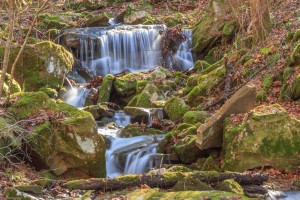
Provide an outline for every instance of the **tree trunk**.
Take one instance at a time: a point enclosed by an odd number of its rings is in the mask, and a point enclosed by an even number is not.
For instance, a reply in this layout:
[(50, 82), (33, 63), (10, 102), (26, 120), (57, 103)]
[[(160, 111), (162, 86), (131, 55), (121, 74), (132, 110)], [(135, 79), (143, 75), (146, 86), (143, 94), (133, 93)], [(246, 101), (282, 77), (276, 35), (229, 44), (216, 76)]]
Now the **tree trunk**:
[(8, 34), (8, 36), (5, 47), (5, 51), (3, 61), (2, 69), (2, 73), (0, 79), (0, 97), (2, 96), (4, 83), (8, 66), (9, 64), (9, 58), (10, 54), (11, 42), (13, 34), (14, 25), (15, 17), (15, 1), (13, 0), (7, 0), (9, 17)]
[(219, 182), (228, 179), (234, 179), (242, 185), (260, 185), (264, 182), (268, 180), (268, 175), (264, 174), (260, 174), (254, 175), (234, 173), (210, 174), (212, 172), (198, 172), (190, 173), (170, 172), (154, 175), (147, 174), (143, 175), (126, 175), (114, 178), (104, 178), (81, 180), (77, 180), (68, 182), (63, 184), (63, 186), (69, 189), (73, 190), (77, 189), (82, 190), (115, 190), (128, 188), (133, 187), (139, 187), (144, 184), (145, 184), (151, 187), (166, 188), (170, 188), (174, 186), (178, 181), (183, 180), (187, 176), (192, 176), (196, 179), (210, 184)]
[(251, 19), (253, 32), (256, 39), (256, 40), (260, 41), (265, 39), (271, 30), (272, 28), (272, 24), (270, 18), (268, 6), (268, 0), (250, 0), (250, 5)]

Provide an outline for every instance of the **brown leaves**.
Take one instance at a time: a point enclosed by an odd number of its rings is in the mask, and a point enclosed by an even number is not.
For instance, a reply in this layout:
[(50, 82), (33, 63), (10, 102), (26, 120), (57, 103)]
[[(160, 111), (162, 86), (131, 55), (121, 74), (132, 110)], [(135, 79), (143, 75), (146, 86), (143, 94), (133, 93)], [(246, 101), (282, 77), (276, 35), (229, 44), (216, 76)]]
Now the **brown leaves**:
[(64, 113), (55, 111), (47, 110), (39, 110), (39, 113), (30, 116), (26, 119), (21, 122), (21, 126), (22, 124), (25, 128), (29, 128), (43, 123), (47, 121), (61, 121), (65, 119)]
[(94, 78), (89, 82), (89, 84), (87, 86), (88, 89), (94, 88), (98, 88), (102, 83), (103, 81), (103, 77), (102, 76), (98, 76)]

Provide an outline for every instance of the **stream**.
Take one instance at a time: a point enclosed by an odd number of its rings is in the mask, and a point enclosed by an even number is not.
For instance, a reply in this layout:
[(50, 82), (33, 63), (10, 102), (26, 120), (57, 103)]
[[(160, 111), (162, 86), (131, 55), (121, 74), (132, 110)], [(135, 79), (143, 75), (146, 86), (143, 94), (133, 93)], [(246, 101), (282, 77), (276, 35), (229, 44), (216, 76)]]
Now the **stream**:
[[(109, 73), (114, 74), (125, 71), (134, 72), (146, 71), (154, 67), (162, 64), (161, 47), (161, 37), (158, 31), (167, 29), (164, 25), (137, 25), (133, 26), (125, 25), (113, 25), (109, 27), (81, 28), (64, 31), (68, 34), (65, 39), (65, 43), (79, 42), (81, 44), (76, 48), (70, 49), (80, 62), (81, 66), (87, 70), (93, 76), (104, 76)], [(125, 174), (139, 174), (146, 173), (153, 168), (158, 167), (162, 164), (163, 155), (156, 153), (157, 143), (163, 139), (163, 135), (149, 136), (141, 136), (129, 138), (121, 138), (119, 134), (122, 128), (131, 123), (131, 117), (120, 110), (107, 122), (114, 122), (116, 126), (112, 127), (106, 126), (101, 123), (98, 128), (98, 132), (104, 136), (110, 143), (109, 147), (106, 152), (106, 157), (107, 177), (114, 177)], [(182, 30), (187, 39), (179, 47), (176, 53), (168, 64), (168, 68), (179, 70), (183, 70), (191, 68), (194, 64), (191, 50), (192, 30)], [(82, 108), (90, 90), (83, 87), (75, 87), (70, 84), (69, 90), (65, 93), (63, 98), (65, 102), (78, 108)], [(282, 199), (289, 200), (300, 199), (299, 192), (283, 192), (269, 191), (269, 200)], [(149, 114), (149, 121), (151, 121), (151, 115)]]

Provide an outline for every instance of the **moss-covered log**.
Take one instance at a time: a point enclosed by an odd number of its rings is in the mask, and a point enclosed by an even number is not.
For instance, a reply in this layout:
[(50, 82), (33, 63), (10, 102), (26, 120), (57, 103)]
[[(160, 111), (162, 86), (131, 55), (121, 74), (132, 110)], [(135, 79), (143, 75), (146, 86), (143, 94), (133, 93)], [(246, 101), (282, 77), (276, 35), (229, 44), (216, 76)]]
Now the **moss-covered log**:
[(136, 175), (126, 175), (114, 178), (108, 178), (86, 179), (78, 180), (66, 182), (63, 186), (73, 190), (77, 189), (84, 190), (115, 190), (128, 188), (133, 187), (139, 187), (144, 184), (145, 184), (151, 187), (166, 188), (170, 188), (174, 186), (177, 182), (188, 176), (192, 176), (197, 179), (206, 183), (216, 183), (228, 179), (233, 179), (242, 185), (260, 185), (264, 182), (268, 180), (268, 175), (264, 174), (260, 174), (252, 175), (248, 174), (232, 173), (219, 173), (214, 171), (210, 171), (206, 172), (190, 172), (186, 173), (176, 172), (166, 172), (162, 174), (152, 175), (154, 174)]

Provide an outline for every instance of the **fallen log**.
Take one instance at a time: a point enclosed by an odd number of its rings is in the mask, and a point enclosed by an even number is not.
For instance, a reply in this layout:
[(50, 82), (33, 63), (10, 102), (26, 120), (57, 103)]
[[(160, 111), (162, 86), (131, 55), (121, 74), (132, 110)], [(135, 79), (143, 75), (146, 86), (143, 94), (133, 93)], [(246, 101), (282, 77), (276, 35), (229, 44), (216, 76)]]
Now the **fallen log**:
[(220, 173), (212, 171), (208, 172), (190, 172), (186, 173), (178, 172), (166, 172), (162, 174), (155, 174), (133, 175), (126, 175), (113, 178), (97, 178), (77, 180), (67, 182), (62, 185), (71, 190), (79, 189), (80, 190), (116, 190), (134, 187), (139, 187), (144, 184), (151, 187), (160, 188), (170, 188), (174, 186), (178, 181), (188, 176), (194, 176), (192, 177), (201, 181), (211, 184), (228, 179), (234, 179), (242, 185), (260, 185), (264, 182), (268, 180), (268, 174), (258, 174), (250, 175), (252, 174), (229, 173)]

